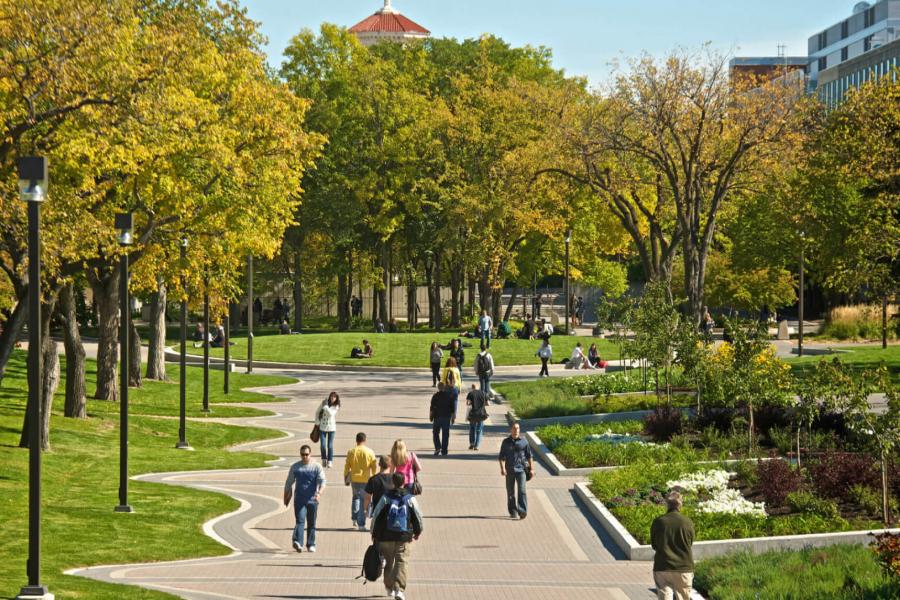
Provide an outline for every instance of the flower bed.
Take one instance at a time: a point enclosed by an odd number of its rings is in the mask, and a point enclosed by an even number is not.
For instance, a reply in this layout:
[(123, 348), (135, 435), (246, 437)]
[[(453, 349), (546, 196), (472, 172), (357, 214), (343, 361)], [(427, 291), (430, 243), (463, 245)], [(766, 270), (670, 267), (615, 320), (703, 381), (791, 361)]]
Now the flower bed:
[(648, 543), (652, 519), (666, 512), (662, 496), (672, 487), (682, 487), (685, 499), (684, 511), (694, 522), (698, 541), (877, 529), (882, 527), (876, 516), (851, 503), (839, 503), (803, 489), (804, 481), (792, 492), (787, 492), (780, 504), (769, 506), (764, 499), (771, 485), (784, 487), (783, 482), (774, 480), (784, 477), (784, 472), (770, 473), (762, 465), (784, 461), (767, 461), (758, 465), (750, 461), (729, 466), (718, 466), (693, 463), (679, 464), (646, 461), (611, 471), (596, 473), (591, 478), (591, 490), (596, 496), (640, 543)]

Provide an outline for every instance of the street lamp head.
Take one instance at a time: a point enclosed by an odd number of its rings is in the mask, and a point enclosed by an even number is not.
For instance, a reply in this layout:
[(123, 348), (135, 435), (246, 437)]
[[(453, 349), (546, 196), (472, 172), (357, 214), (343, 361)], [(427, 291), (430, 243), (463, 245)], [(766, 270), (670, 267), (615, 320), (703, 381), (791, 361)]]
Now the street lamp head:
[(125, 246), (131, 245), (133, 241), (132, 235), (133, 225), (133, 217), (132, 213), (117, 213), (115, 216), (115, 227), (118, 231), (117, 239), (120, 245)]
[(49, 181), (48, 174), (48, 161), (46, 157), (36, 156), (25, 156), (18, 159), (18, 182), (21, 200), (28, 202), (41, 202), (45, 200)]
[(567, 243), (567, 244), (571, 242), (572, 232), (572, 230), (570, 229), (566, 231), (565, 243)]
[(185, 236), (181, 238), (180, 243), (180, 244), (182, 248), (187, 248), (188, 246), (188, 238)]

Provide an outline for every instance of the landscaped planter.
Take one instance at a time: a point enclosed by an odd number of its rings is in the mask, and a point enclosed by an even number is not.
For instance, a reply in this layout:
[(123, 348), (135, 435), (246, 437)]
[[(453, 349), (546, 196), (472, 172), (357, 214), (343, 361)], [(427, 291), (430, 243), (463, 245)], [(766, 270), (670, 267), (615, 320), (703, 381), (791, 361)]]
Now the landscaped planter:
[[(840, 544), (869, 544), (872, 540), (871, 534), (888, 532), (893, 533), (900, 533), (900, 528), (843, 532), (717, 540), (695, 542), (693, 546), (693, 555), (695, 560), (720, 556), (740, 551), (759, 553), (771, 550), (796, 550), (808, 547), (819, 547)], [(593, 493), (587, 483), (577, 482), (575, 486), (576, 495), (626, 556), (630, 560), (652, 561), (654, 556), (654, 551), (651, 546), (640, 544)]]

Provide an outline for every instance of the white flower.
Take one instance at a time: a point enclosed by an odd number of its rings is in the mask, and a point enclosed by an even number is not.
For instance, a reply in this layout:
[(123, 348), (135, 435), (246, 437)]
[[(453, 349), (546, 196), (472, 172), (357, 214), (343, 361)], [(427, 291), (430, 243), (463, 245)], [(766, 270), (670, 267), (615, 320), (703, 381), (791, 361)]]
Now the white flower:
[(678, 487), (688, 492), (706, 491), (711, 497), (698, 503), (698, 511), (704, 513), (720, 513), (736, 515), (744, 514), (760, 517), (766, 516), (764, 503), (755, 503), (745, 499), (739, 490), (728, 487), (729, 480), (734, 474), (726, 471), (717, 469), (704, 472), (693, 473), (682, 477), (681, 479), (667, 482), (669, 488)]
[(719, 489), (727, 488), (728, 483), (733, 474), (723, 470), (717, 469), (707, 471), (694, 473), (684, 476), (678, 480), (668, 481), (666, 485), (670, 488), (678, 487), (689, 492), (697, 492), (701, 490), (706, 490), (712, 492)]
[(610, 430), (608, 430), (602, 434), (592, 434), (587, 437), (585, 441), (597, 441), (615, 444), (624, 444), (633, 443), (643, 445), (655, 445), (655, 444), (647, 442), (639, 435), (621, 434), (614, 433)]

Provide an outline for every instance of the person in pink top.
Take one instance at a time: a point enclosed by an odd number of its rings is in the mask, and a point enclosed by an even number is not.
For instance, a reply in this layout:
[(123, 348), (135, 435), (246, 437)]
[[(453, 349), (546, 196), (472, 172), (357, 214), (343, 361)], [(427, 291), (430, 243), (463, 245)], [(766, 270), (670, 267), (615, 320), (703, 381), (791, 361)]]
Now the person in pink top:
[(417, 473), (421, 471), (421, 467), (415, 453), (408, 451), (405, 442), (399, 439), (394, 442), (391, 452), (392, 473), (402, 473), (404, 477), (404, 485), (409, 486), (416, 480)]

